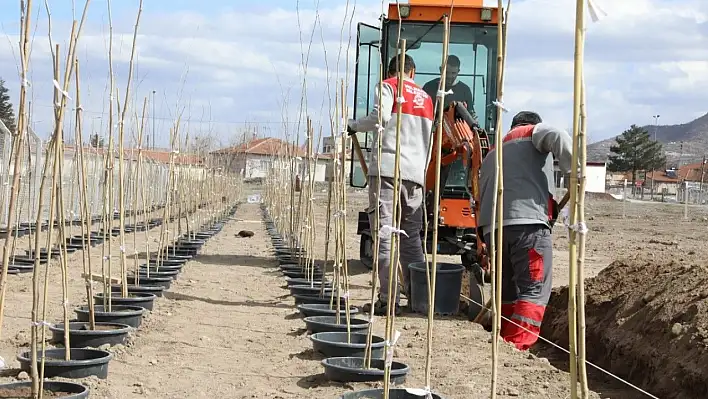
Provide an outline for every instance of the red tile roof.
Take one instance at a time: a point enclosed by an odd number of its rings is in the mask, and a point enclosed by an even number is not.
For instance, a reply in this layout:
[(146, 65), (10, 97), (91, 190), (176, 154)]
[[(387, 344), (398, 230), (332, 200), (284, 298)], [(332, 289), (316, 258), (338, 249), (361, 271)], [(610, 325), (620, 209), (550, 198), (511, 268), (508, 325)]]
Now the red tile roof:
[[(143, 159), (154, 162), (168, 164), (170, 159), (170, 151), (160, 150), (142, 150)], [(191, 164), (196, 165), (203, 164), (204, 160), (203, 158), (195, 155), (187, 154), (177, 154), (175, 157), (175, 164)], [(104, 155), (107, 151), (107, 147), (100, 148), (96, 148), (88, 146), (84, 146), (84, 154), (93, 154)], [(138, 156), (138, 149), (134, 148), (124, 149), (124, 160), (137, 160)], [(65, 149), (69, 151), (74, 151), (77, 147), (73, 145), (65, 145)], [(119, 151), (115, 151), (117, 157)]]
[(302, 148), (275, 137), (255, 139), (243, 144), (214, 151), (212, 154), (232, 154), (236, 153), (258, 155), (274, 156), (275, 155), (286, 155), (288, 152), (293, 155), (302, 157), (306, 155), (306, 151)]

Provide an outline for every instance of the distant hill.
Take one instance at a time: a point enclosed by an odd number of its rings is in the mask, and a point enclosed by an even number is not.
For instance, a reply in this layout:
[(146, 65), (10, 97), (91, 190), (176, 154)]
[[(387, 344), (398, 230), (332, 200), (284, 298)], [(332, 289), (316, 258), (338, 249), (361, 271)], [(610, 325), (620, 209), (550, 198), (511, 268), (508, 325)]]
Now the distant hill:
[[(655, 128), (657, 140), (663, 143), (669, 165), (677, 163), (681, 157), (681, 164), (701, 161), (704, 155), (708, 155), (708, 112), (706, 114), (688, 123), (676, 125), (660, 125), (656, 127), (653, 125), (643, 126), (650, 134), (653, 139)], [(589, 161), (606, 161), (610, 153), (610, 147), (615, 144), (615, 137), (590, 144), (587, 147)], [(681, 142), (683, 142), (683, 150), (681, 147)]]

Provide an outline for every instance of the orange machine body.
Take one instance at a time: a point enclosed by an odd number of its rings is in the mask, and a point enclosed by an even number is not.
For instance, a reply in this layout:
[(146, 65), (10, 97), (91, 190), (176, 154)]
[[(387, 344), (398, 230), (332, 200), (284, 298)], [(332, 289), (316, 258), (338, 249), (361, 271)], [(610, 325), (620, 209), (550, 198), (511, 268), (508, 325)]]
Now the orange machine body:
[[(390, 20), (398, 20), (400, 15), (404, 13), (399, 14), (399, 7), (409, 7), (410, 10), (407, 17), (401, 19), (408, 21), (431, 22), (437, 21), (445, 14), (451, 15), (450, 23), (468, 23), (491, 24), (497, 24), (498, 20), (498, 8), (494, 7), (484, 7), (481, 0), (456, 0), (454, 5), (453, 12), (450, 14), (450, 0), (409, 0), (409, 4), (399, 4), (393, 3), (389, 4), (387, 18)], [(491, 20), (482, 20), (482, 10), (491, 10)]]
[[(446, 226), (468, 228), (476, 228), (476, 220), (475, 215), (479, 210), (479, 191), (478, 178), (483, 156), (489, 150), (489, 142), (486, 134), (483, 130), (472, 127), (456, 114), (455, 106), (451, 104), (443, 113), (441, 132), (437, 130), (433, 139), (434, 144), (438, 134), (443, 134), (442, 141), (442, 151), (441, 166), (448, 166), (461, 157), (464, 167), (470, 166), (468, 185), (472, 197), (472, 201), (456, 198), (441, 198), (439, 224)], [(426, 173), (426, 189), (431, 189), (435, 184), (435, 167), (437, 160), (434, 150)]]

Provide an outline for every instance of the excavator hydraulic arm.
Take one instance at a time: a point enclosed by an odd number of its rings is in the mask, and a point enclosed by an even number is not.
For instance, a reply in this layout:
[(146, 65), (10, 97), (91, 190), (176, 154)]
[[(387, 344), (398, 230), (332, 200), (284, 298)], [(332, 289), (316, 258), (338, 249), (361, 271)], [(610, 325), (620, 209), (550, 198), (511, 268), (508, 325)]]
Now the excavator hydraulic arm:
[[(471, 198), (470, 203), (475, 215), (479, 215), (480, 205), (479, 172), (483, 158), (489, 150), (489, 141), (487, 133), (479, 125), (475, 117), (470, 114), (465, 104), (458, 102), (453, 102), (443, 111), (442, 132), (435, 131), (433, 141), (437, 139), (437, 134), (443, 134), (442, 141), (442, 149), (441, 166), (448, 166), (460, 158), (467, 172), (469, 190)], [(426, 179), (426, 187), (433, 187), (435, 179), (433, 167), (428, 167)], [(478, 250), (483, 247), (481, 237), (477, 237), (477, 246)], [(431, 158), (430, 166), (438, 162), (434, 153)]]

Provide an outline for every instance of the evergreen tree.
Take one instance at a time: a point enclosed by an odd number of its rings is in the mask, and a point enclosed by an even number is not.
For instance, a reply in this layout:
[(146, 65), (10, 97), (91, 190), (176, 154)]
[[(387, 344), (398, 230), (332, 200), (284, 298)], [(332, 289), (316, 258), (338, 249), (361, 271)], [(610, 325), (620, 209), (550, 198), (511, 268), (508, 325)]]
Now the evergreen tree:
[(660, 142), (652, 140), (648, 131), (635, 125), (631, 125), (629, 129), (625, 131), (615, 139), (617, 144), (610, 147), (611, 153), (609, 157), (608, 170), (615, 172), (632, 172), (632, 187), (635, 187), (637, 172), (642, 170), (649, 171), (655, 170), (664, 166), (666, 162), (666, 158), (663, 151), (663, 147)]
[(103, 148), (104, 146), (104, 139), (102, 138), (97, 134), (94, 134), (90, 136), (90, 146), (94, 148)]
[(14, 134), (16, 129), (16, 124), (15, 117), (12, 105), (10, 101), (9, 90), (6, 88), (4, 80), (0, 78), (0, 119), (5, 125), (12, 134)]

